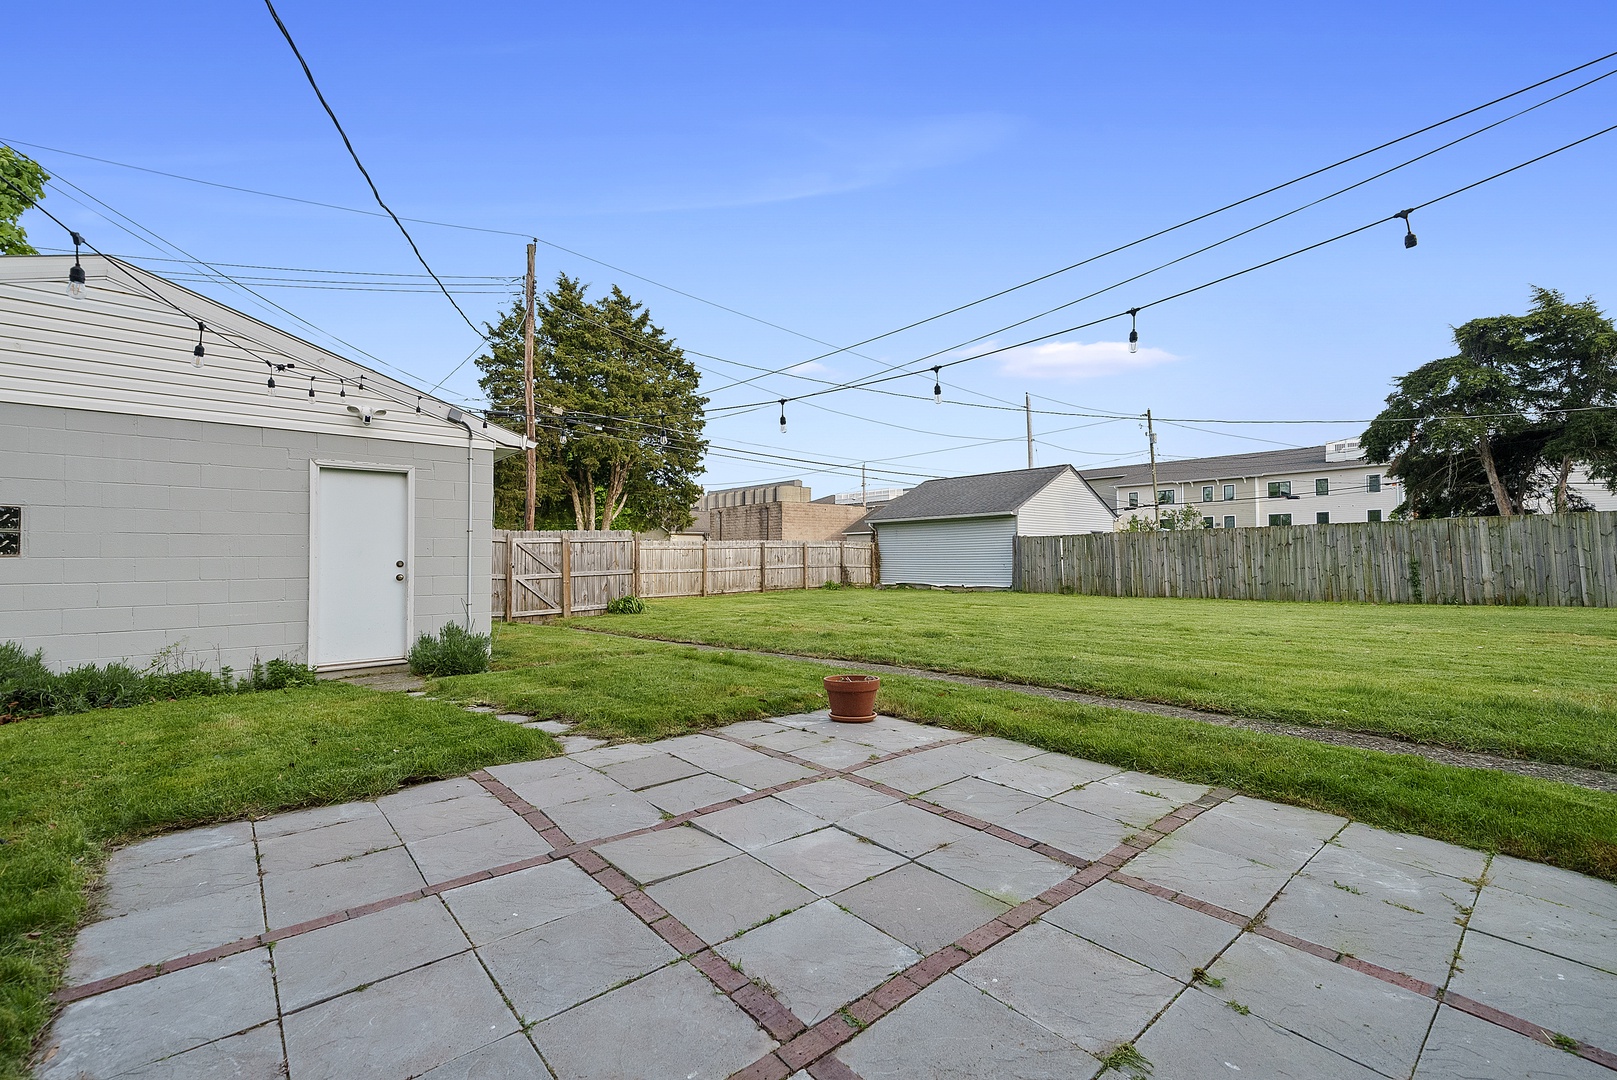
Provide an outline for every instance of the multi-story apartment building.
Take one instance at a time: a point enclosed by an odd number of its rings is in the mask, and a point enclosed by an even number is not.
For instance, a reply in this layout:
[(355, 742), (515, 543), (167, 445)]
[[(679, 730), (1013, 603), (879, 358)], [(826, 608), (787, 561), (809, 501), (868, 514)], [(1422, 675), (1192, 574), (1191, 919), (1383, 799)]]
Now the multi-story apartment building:
[(1194, 506), (1207, 526), (1219, 528), (1386, 520), (1403, 499), (1401, 485), (1387, 473), (1386, 467), (1367, 462), (1356, 438), (1313, 447), (1157, 462), (1155, 488), (1149, 463), (1082, 470), (1081, 475), (1118, 510), (1120, 527), (1126, 526), (1130, 516), (1150, 517), (1154, 501), (1165, 510)]

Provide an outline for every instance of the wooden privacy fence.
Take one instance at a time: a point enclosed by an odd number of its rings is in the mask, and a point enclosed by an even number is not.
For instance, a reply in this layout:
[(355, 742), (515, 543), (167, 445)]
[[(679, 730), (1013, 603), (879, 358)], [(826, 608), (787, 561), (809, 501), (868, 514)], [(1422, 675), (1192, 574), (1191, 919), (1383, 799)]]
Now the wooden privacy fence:
[(828, 582), (865, 586), (872, 582), (873, 545), (835, 542), (652, 540), (627, 532), (495, 532), (492, 563), (492, 610), (496, 618), (513, 619), (556, 617), (602, 613), (611, 600), (627, 595), (651, 598), (814, 588)]
[(1617, 607), (1617, 511), (1504, 518), (1474, 518), (1016, 538), (1015, 582), (1021, 591), (1194, 598)]

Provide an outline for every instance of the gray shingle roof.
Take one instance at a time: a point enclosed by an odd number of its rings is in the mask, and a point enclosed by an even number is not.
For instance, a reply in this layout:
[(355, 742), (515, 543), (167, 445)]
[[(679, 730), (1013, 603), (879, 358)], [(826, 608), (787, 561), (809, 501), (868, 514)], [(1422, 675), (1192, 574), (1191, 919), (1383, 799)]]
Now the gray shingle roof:
[[(1264, 475), (1372, 467), (1364, 459), (1326, 462), (1326, 445), (1319, 446), (1158, 462), (1157, 483), (1174, 483), (1225, 480)], [(1149, 487), (1152, 481), (1149, 462), (1081, 470), (1079, 474), (1096, 487)]]
[(1072, 466), (1059, 465), (1027, 470), (1017, 470), (926, 481), (901, 497), (873, 508), (865, 520), (873, 522), (920, 520), (1012, 514)]

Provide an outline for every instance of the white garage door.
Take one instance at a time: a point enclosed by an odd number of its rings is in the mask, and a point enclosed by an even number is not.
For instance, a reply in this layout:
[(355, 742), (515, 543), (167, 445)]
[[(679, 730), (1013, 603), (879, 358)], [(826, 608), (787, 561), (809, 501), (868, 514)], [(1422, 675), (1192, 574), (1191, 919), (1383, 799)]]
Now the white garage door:
[(407, 651), (412, 587), (409, 542), (409, 477), (407, 473), (319, 467), (316, 478), (311, 595), (311, 663), (319, 668), (403, 660)]
[(884, 524), (876, 522), (883, 584), (925, 584), (943, 586), (1010, 588), (1012, 584), (1013, 552), (1016, 518), (1001, 517)]

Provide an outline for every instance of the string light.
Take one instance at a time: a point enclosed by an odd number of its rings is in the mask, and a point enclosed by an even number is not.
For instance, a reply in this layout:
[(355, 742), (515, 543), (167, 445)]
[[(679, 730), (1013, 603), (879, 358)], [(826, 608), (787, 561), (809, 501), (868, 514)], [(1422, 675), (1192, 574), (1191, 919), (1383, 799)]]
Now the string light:
[(207, 327), (199, 320), (197, 324), (198, 332), (198, 340), (192, 352), (192, 364), (194, 368), (201, 369), (204, 365), (205, 351), (202, 338)]
[(942, 405), (941, 370), (941, 365), (935, 365), (932, 369), (934, 376), (933, 399), (934, 403), (938, 405)]
[(785, 412), (786, 399), (780, 399), (779, 403), (780, 407), (779, 428), (781, 433), (787, 432), (787, 422)]
[(315, 383), (315, 376), (309, 376), (310, 384), (308, 392), (308, 397), (313, 400), (316, 396)]
[(346, 380), (339, 376), (340, 389), (339, 396), (341, 398), (346, 398)]
[(1139, 308), (1132, 308), (1128, 310), (1131, 320), (1131, 328), (1128, 339), (1128, 349), (1129, 353), (1134, 354), (1138, 352), (1138, 345), (1139, 337), (1137, 329), (1136, 320)]
[(68, 295), (75, 299), (82, 299), (85, 295), (87, 283), (86, 273), (80, 264), (80, 246), (85, 243), (81, 235), (75, 231), (69, 231), (74, 247), (75, 261), (69, 272)]
[(422, 413), (422, 395), (418, 394), (416, 404), (415, 411), (418, 415)]
[(1394, 215), (1396, 217), (1403, 220), (1406, 226), (1406, 235), (1404, 239), (1404, 247), (1408, 249), (1416, 247), (1418, 242), (1416, 235), (1413, 233), (1408, 216), (1413, 212), (1413, 209), (1407, 209)]

